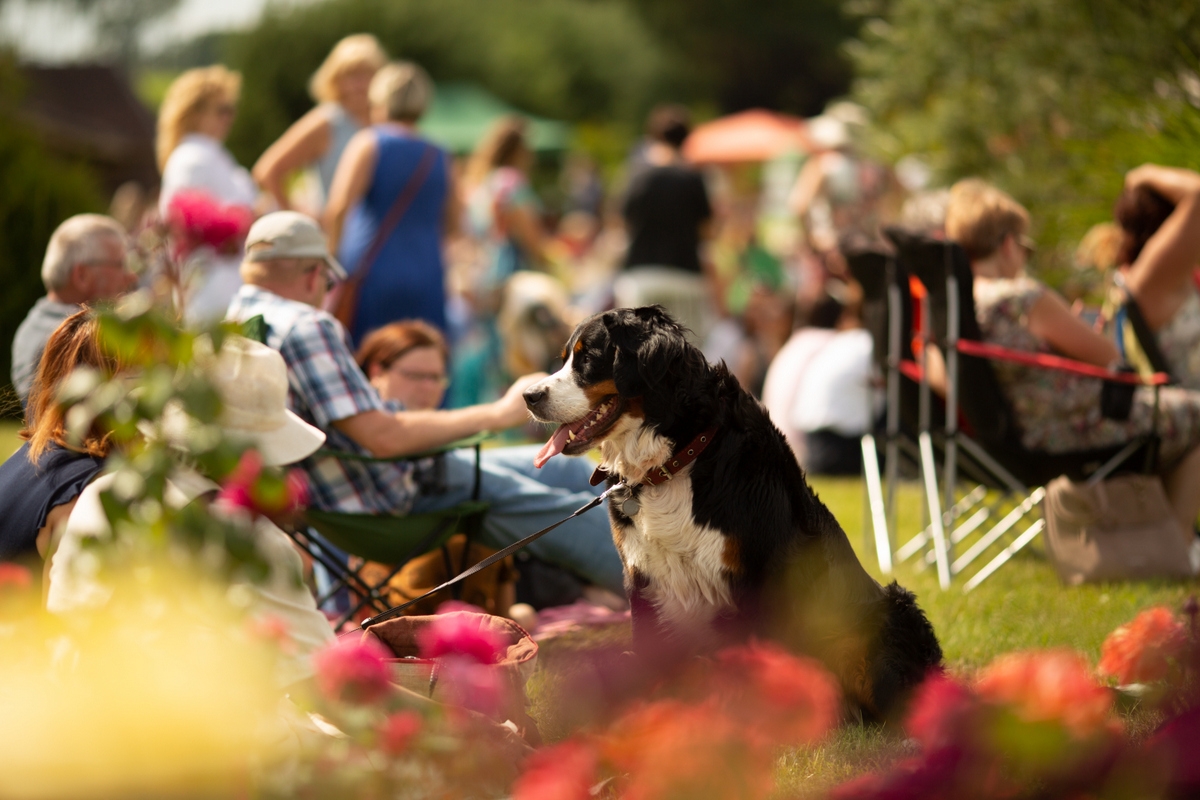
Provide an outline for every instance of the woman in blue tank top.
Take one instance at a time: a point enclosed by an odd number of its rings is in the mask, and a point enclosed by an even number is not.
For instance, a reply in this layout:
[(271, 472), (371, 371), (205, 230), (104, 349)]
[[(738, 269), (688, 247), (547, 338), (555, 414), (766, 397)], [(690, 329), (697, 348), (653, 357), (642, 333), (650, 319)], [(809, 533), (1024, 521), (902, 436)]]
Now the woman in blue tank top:
[[(432, 84), (422, 68), (412, 63), (396, 63), (383, 67), (372, 82), (370, 93), (374, 126), (357, 134), (348, 145), (336, 172), (324, 219), (330, 247), (352, 274), (363, 271), (350, 335), (355, 342), (374, 329), (401, 319), (421, 319), (446, 332), (446, 298), (442, 243), (443, 233), (455, 214), (454, 194), (449, 184), (449, 158), (446, 152), (418, 136), (413, 128), (432, 98)], [(352, 215), (348, 211), (361, 202), (358, 212)]]

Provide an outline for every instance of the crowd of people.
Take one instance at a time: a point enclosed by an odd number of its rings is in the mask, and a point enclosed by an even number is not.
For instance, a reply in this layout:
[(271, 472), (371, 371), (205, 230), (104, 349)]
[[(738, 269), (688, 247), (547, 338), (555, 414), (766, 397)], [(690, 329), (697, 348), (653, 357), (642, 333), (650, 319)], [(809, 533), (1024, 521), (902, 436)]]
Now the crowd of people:
[[(1158, 398), (1140, 389), (1126, 421), (1101, 416), (1099, 380), (1005, 364), (996, 371), (1030, 448), (1059, 452), (1126, 442), (1158, 420), (1165, 485), (1178, 517), (1191, 529), (1200, 510), (1200, 304), (1194, 272), (1200, 257), (1200, 174), (1151, 164), (1130, 171), (1115, 210), (1117, 253), (1109, 260), (1114, 301), (1089, 318), (1028, 273), (1031, 219), (1015, 199), (977, 179), (904, 198), (894, 172), (856, 154), (846, 109), (829, 111), (812, 124), (813, 152), (795, 179), (787, 207), (803, 235), (785, 247), (767, 246), (753, 226), (753, 209), (683, 157), (691, 123), (685, 108), (664, 106), (650, 114), (644, 139), (629, 158), (624, 188), (606, 199), (588, 162), (568, 160), (568, 203), (553, 226), (531, 178), (535, 158), (526, 123), (516, 117), (499, 119), (468, 159), (460, 159), (422, 134), (418, 125), (434, 97), (434, 83), (418, 64), (392, 61), (372, 36), (356, 34), (338, 43), (310, 82), (316, 106), (297, 121), (247, 171), (223, 146), (236, 114), (240, 77), (220, 66), (188, 71), (172, 84), (159, 111), (160, 217), (168, 217), (177, 197), (198, 192), (256, 218), (235, 252), (199, 251), (189, 257), (180, 296), (184, 324), (263, 317), (266, 343), (238, 345), (207, 369), (228, 407), (269, 403), (245, 418), (269, 418), (279, 424), (246, 432), (273, 464), (297, 463), (307, 476), (313, 508), (388, 516), (449, 508), (472, 496), (473, 457), (450, 451), (429, 464), (385, 460), (423, 452), (476, 433), (521, 428), (528, 419), (521, 391), (554, 365), (567, 332), (584, 315), (606, 308), (660, 303), (684, 323), (710, 359), (724, 358), (744, 385), (759, 395), (805, 467), (815, 473), (852, 474), (860, 469), (858, 436), (875, 426), (881, 410), (871, 346), (860, 317), (861, 292), (847, 272), (843, 251), (849, 241), (881, 242), (880, 226), (893, 221), (960, 243), (970, 259), (980, 324), (986, 340), (1022, 351), (1053, 352), (1103, 367), (1138, 359), (1119, 311), (1136, 303), (1177, 381)], [(0, 558), (43, 561), (52, 610), (94, 600), (96, 590), (71, 579), (70, 562), (81, 538), (103, 527), (97, 499), (111, 445), (103, 430), (93, 430), (82, 445), (68, 444), (56, 398), (61, 383), (76, 366), (123, 370), (99, 345), (94, 305), (149, 281), (128, 268), (129, 231), (109, 216), (83, 215), (64, 221), (48, 244), (42, 271), (46, 290), (13, 339), (13, 382), (26, 408), (25, 445), (0, 466)], [(533, 447), (517, 445), (483, 450), (481, 497), (489, 503), (482, 543), (499, 549), (570, 514), (596, 495), (585, 460), (557, 460), (535, 471)], [(530, 547), (531, 555), (603, 593), (622, 594), (622, 570), (604, 514), (578, 517)], [(261, 601), (291, 607), (303, 630), (316, 612), (312, 598), (265, 586)], [(201, 475), (179, 491), (185, 502), (204, 495), (211, 482)], [(296, 555), (272, 525), (273, 559), (290, 560)], [(329, 450), (372, 458), (338, 459)]]

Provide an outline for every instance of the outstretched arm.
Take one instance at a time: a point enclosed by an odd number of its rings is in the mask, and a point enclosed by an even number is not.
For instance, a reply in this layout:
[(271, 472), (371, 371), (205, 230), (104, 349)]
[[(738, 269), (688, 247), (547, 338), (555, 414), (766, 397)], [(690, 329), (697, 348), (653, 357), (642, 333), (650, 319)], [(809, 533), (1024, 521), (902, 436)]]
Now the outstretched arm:
[(325, 154), (331, 144), (330, 125), (327, 109), (318, 107), (311, 110), (296, 122), (276, 141), (267, 149), (255, 164), (252, 171), (253, 178), (263, 190), (273, 197), (280, 210), (287, 210), (289, 206), (284, 184), (290, 174), (315, 162)]
[(366, 129), (355, 134), (346, 146), (335, 173), (322, 222), (326, 233), (330, 252), (337, 253), (346, 217), (349, 211), (366, 193), (370, 186), (378, 155), (378, 146), (376, 136), (372, 130)]

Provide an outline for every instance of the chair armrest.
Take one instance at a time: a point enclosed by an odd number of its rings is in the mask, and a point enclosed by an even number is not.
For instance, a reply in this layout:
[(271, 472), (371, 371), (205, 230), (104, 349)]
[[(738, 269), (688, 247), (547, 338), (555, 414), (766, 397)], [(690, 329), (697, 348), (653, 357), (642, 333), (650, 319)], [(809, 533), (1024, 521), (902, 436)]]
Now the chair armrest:
[(386, 463), (415, 461), (431, 457), (458, 449), (474, 447), (495, 436), (495, 432), (483, 431), (480, 433), (451, 442), (439, 447), (417, 453), (388, 457), (379, 457), (354, 453), (348, 451), (334, 450), (322, 448), (313, 453), (313, 457), (327, 457), (341, 460), (367, 462)]
[(1126, 384), (1149, 386), (1161, 386), (1169, 383), (1170, 377), (1165, 373), (1155, 373), (1149, 376), (1142, 376), (1136, 373), (1116, 372), (1083, 362), (1055, 355), (1015, 350), (992, 344), (972, 340), (960, 339), (957, 344), (957, 349), (961, 354), (992, 360), (1006, 361), (1044, 369), (1051, 369)]

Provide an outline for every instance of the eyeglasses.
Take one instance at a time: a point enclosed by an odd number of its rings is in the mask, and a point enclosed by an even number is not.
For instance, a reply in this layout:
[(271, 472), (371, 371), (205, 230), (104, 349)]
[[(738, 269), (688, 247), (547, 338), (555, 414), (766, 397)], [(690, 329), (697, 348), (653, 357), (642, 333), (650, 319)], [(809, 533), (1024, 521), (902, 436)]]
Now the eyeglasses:
[(218, 105), (214, 108), (214, 113), (220, 116), (226, 116), (233, 117), (236, 113), (236, 105), (226, 103)]
[(390, 369), (398, 375), (406, 380), (414, 382), (421, 382), (434, 383), (440, 388), (446, 388), (450, 382), (448, 377), (443, 373), (420, 372), (398, 369), (393, 365)]
[(325, 288), (327, 292), (332, 291), (339, 281), (332, 273), (324, 261), (320, 261), (307, 269), (306, 272), (312, 272), (317, 270), (321, 270), (325, 278)]

